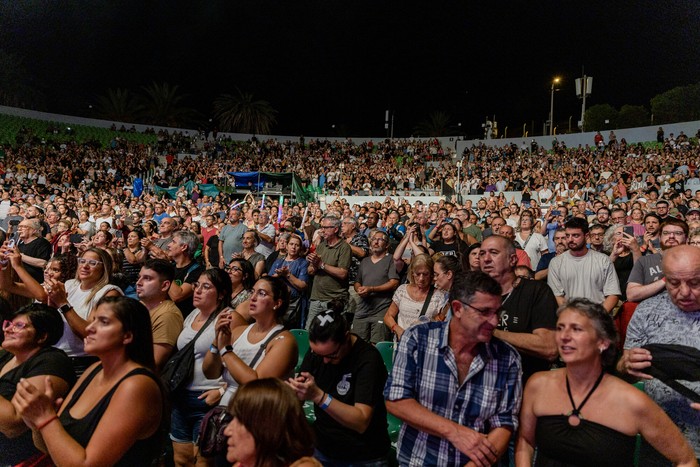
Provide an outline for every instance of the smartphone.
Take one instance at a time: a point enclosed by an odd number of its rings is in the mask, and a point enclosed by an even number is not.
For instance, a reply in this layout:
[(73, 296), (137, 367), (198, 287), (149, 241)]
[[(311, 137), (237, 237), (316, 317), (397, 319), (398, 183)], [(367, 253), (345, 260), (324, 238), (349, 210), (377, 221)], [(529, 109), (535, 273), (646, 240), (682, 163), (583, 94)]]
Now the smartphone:
[(623, 233), (628, 235), (630, 236), (634, 236), (634, 227), (632, 226), (624, 226), (623, 229)]
[(450, 217), (446, 217), (444, 220), (445, 223), (451, 223), (453, 220), (454, 219)]
[(559, 210), (552, 210), (551, 213), (553, 216), (559, 216), (561, 215), (561, 211)]
[(11, 238), (8, 242), (7, 244), (7, 248), (9, 249), (13, 249), (15, 246), (16, 242), (15, 238)]
[(115, 233), (115, 238), (122, 238), (123, 236), (123, 232), (120, 230), (116, 230)]
[(82, 243), (84, 239), (84, 235), (80, 234), (71, 234), (69, 239), (71, 243), (76, 244)]

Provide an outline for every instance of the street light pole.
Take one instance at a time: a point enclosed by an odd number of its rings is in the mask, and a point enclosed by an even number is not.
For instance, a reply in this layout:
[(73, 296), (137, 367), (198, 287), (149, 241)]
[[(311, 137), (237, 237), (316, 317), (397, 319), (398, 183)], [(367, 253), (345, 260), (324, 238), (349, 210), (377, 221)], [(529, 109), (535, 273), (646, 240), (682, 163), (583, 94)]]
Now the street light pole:
[(550, 136), (554, 134), (554, 123), (553, 119), (554, 103), (554, 98), (555, 84), (559, 84), (560, 78), (556, 77), (552, 82), (551, 87), (550, 110)]

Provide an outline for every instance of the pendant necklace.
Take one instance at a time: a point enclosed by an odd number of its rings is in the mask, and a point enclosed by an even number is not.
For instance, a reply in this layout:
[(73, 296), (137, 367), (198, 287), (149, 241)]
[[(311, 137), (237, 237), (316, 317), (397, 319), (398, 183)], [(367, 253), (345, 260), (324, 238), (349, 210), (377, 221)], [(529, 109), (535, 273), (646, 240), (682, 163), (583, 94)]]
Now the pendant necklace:
[(582, 416), (581, 418), (580, 412), (583, 407), (593, 393), (597, 388), (602, 380), (604, 375), (604, 371), (600, 371), (602, 372), (591, 389), (577, 408), (575, 404), (572, 395), (568, 378), (568, 375), (565, 375), (567, 393), (573, 409), (569, 413), (565, 414), (568, 416), (568, 422), (570, 426), (578, 426), (581, 422)]

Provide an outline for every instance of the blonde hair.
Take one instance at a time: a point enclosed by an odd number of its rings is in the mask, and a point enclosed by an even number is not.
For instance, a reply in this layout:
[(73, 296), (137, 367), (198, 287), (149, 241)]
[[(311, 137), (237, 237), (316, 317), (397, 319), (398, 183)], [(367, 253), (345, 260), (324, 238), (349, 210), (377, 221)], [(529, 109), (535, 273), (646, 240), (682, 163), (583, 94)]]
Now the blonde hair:
[(407, 273), (407, 279), (409, 284), (413, 284), (413, 271), (418, 268), (423, 267), (427, 268), (432, 278), (433, 274), (434, 260), (427, 254), (420, 254), (413, 257), (409, 266)]

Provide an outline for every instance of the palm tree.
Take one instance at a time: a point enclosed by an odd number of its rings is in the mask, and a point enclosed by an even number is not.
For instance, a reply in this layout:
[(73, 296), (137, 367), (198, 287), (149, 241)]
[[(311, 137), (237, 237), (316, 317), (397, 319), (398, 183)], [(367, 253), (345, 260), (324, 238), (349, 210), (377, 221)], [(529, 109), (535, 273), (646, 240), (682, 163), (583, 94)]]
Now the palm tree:
[(272, 107), (270, 103), (264, 100), (254, 100), (253, 93), (245, 93), (236, 87), (237, 95), (225, 94), (218, 97), (213, 103), (214, 109), (214, 114), (217, 118), (221, 129), (225, 131), (230, 131), (253, 134), (269, 134), (273, 125), (277, 123), (275, 116), (278, 112)]
[(183, 102), (187, 96), (179, 92), (179, 85), (171, 85), (167, 83), (159, 84), (154, 82), (150, 85), (141, 88), (146, 93), (143, 97), (143, 103), (145, 108), (144, 115), (147, 123), (151, 124), (175, 127), (184, 126), (197, 120), (198, 115), (196, 111), (183, 105)]
[(417, 136), (426, 137), (436, 137), (449, 135), (451, 131), (449, 127), (450, 121), (450, 116), (446, 112), (440, 111), (435, 111), (429, 114), (428, 119), (424, 120), (414, 127), (414, 131)]
[(136, 122), (144, 107), (140, 102), (138, 97), (129, 90), (120, 88), (115, 89), (111, 88), (107, 90), (106, 95), (97, 97), (97, 113), (99, 117), (108, 120), (124, 122)]

